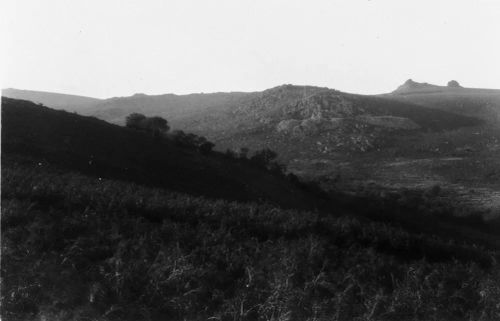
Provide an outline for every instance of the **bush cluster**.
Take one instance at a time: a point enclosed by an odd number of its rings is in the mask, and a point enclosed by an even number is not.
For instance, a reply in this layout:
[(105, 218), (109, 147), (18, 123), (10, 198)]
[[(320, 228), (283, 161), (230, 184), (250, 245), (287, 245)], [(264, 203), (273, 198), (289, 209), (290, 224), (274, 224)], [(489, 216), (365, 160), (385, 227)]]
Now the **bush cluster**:
[(138, 113), (132, 113), (126, 117), (126, 127), (138, 130), (149, 132), (155, 137), (162, 137), (167, 133), (170, 128), (167, 121), (163, 118), (158, 116), (148, 117), (142, 114)]
[(196, 135), (192, 133), (186, 133), (181, 130), (177, 130), (172, 132), (170, 137), (178, 146), (190, 148), (197, 150), (201, 153), (205, 155), (211, 153), (215, 145), (215, 144), (207, 140), (205, 137)]
[[(274, 151), (268, 148), (261, 149), (256, 151), (249, 157), (250, 149), (243, 147), (237, 152), (228, 148), (224, 154), (226, 158), (233, 160), (237, 160), (260, 169), (268, 171), (277, 175), (285, 177), (287, 173), (287, 169), (285, 165), (281, 163), (277, 160), (278, 154)], [(297, 179), (296, 175), (292, 180)]]

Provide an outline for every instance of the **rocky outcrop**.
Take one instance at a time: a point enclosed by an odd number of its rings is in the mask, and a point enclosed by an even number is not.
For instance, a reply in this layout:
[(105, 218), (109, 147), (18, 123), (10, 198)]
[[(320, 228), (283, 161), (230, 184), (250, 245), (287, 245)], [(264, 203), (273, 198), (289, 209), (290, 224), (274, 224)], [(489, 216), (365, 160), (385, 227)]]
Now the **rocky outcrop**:
[(427, 83), (422, 83), (416, 82), (411, 79), (408, 79), (407, 81), (400, 86), (394, 91), (393, 90), (393, 94), (404, 94), (418, 92), (426, 92), (439, 90), (441, 88), (445, 88), (443, 87)]
[(462, 88), (462, 87), (456, 80), (452, 80), (447, 83), (447, 87), (456, 88)]
[(293, 119), (284, 120), (278, 123), (276, 127), (277, 132), (285, 134), (291, 134), (296, 137), (298, 137), (317, 134), (324, 131), (329, 131), (337, 129), (341, 127), (343, 123), (344, 118), (334, 118), (330, 119), (318, 118), (311, 117), (306, 119), (301, 120)]
[(304, 119), (308, 118), (319, 119), (329, 119), (343, 117), (347, 117), (363, 113), (363, 109), (353, 104), (354, 103), (341, 95), (329, 92), (323, 92), (325, 93), (320, 93), (298, 100), (297, 103), (288, 105), (283, 108), (284, 115), (296, 119)]
[(293, 131), (294, 128), (301, 125), (302, 121), (301, 120), (291, 119), (287, 119), (289, 120), (284, 120), (278, 123), (277, 127), (276, 125), (276, 130), (281, 133), (284, 132), (289, 132)]
[(391, 93), (396, 94), (406, 95), (404, 94), (426, 93), (441, 92), (453, 89), (459, 88), (463, 88), (456, 80), (452, 80), (447, 83), (447, 86), (440, 86), (432, 84), (426, 83), (422, 83), (416, 82), (411, 79), (409, 79), (394, 91)]

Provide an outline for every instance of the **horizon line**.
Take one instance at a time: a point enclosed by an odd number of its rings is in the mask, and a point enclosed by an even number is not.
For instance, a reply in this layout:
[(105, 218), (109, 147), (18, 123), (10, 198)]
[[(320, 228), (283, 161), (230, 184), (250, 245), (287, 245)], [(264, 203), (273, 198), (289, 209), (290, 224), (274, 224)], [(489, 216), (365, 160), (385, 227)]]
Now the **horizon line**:
[[(259, 92), (283, 86), (289, 85), (299, 87), (311, 87), (324, 88), (339, 91), (344, 93), (371, 96), (383, 95), (392, 93), (397, 87), (391, 91), (373, 94), (368, 94), (356, 92), (349, 92), (326, 86), (310, 85), (303, 85), (287, 83), (280, 84), (260, 90), (236, 90), (222, 91), (200, 92), (178, 93), (169, 92), (163, 93), (152, 93), (136, 92), (128, 95), (116, 96), (98, 97), (60, 91), (54, 91), (34, 89), (24, 89), (13, 87), (2, 88), (2, 97), (5, 90), (13, 90), (37, 92), (42, 93), (67, 95), (100, 100), (104, 100), (116, 98), (121, 98), (132, 97), (137, 95), (154, 96), (171, 95), (180, 96), (184, 96), (200, 94), (208, 94), (235, 93), (252, 93)], [(411, 78), (407, 78), (400, 86), (410, 79), (416, 83), (448, 88), (448, 85), (438, 85), (430, 83), (416, 81)], [(471, 87), (462, 87), (463, 89), (496, 90), (500, 90), (495, 88)]]

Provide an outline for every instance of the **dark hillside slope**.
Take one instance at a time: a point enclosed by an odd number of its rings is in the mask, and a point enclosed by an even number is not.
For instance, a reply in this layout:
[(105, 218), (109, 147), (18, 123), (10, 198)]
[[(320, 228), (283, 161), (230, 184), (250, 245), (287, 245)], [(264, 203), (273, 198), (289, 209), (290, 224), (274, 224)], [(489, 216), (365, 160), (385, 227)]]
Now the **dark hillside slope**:
[(169, 140), (152, 139), (148, 134), (110, 124), (94, 118), (81, 116), (36, 105), (31, 102), (2, 98), (2, 162), (27, 162), (41, 168), (47, 167), (61, 167), (76, 170), (99, 177), (129, 180), (145, 184), (159, 186), (200, 195), (238, 200), (263, 200), (286, 207), (305, 208), (312, 208), (314, 203), (311, 198), (284, 178), (233, 160), (226, 159), (222, 154), (214, 153), (203, 155), (194, 150), (180, 147)]
[(78, 111), (80, 112), (101, 101), (100, 99), (90, 97), (74, 95), (56, 93), (40, 91), (24, 90), (10, 88), (2, 89), (2, 96), (10, 98), (31, 101), (38, 104), (40, 103), (46, 106), (58, 109), (63, 109), (69, 111)]

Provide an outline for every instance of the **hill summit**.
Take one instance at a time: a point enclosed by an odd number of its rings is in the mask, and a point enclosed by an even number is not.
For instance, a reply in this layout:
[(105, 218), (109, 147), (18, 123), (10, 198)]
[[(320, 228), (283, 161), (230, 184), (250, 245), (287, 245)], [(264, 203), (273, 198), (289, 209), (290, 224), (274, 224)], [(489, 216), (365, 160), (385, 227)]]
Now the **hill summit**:
[(408, 79), (393, 92), (393, 94), (403, 94), (421, 92), (432, 92), (441, 91), (447, 88), (462, 88), (456, 80), (452, 80), (448, 82), (447, 86), (442, 86), (431, 84), (425, 82), (421, 83), (413, 81), (412, 79)]
[(499, 116), (500, 106), (500, 90), (496, 89), (478, 88), (463, 87), (457, 80), (450, 80), (445, 87), (426, 83), (419, 83), (409, 79), (390, 94), (383, 96), (386, 98), (391, 98), (403, 102), (410, 103), (430, 108), (436, 109), (486, 120), (490, 123), (496, 123), (500, 120)]

